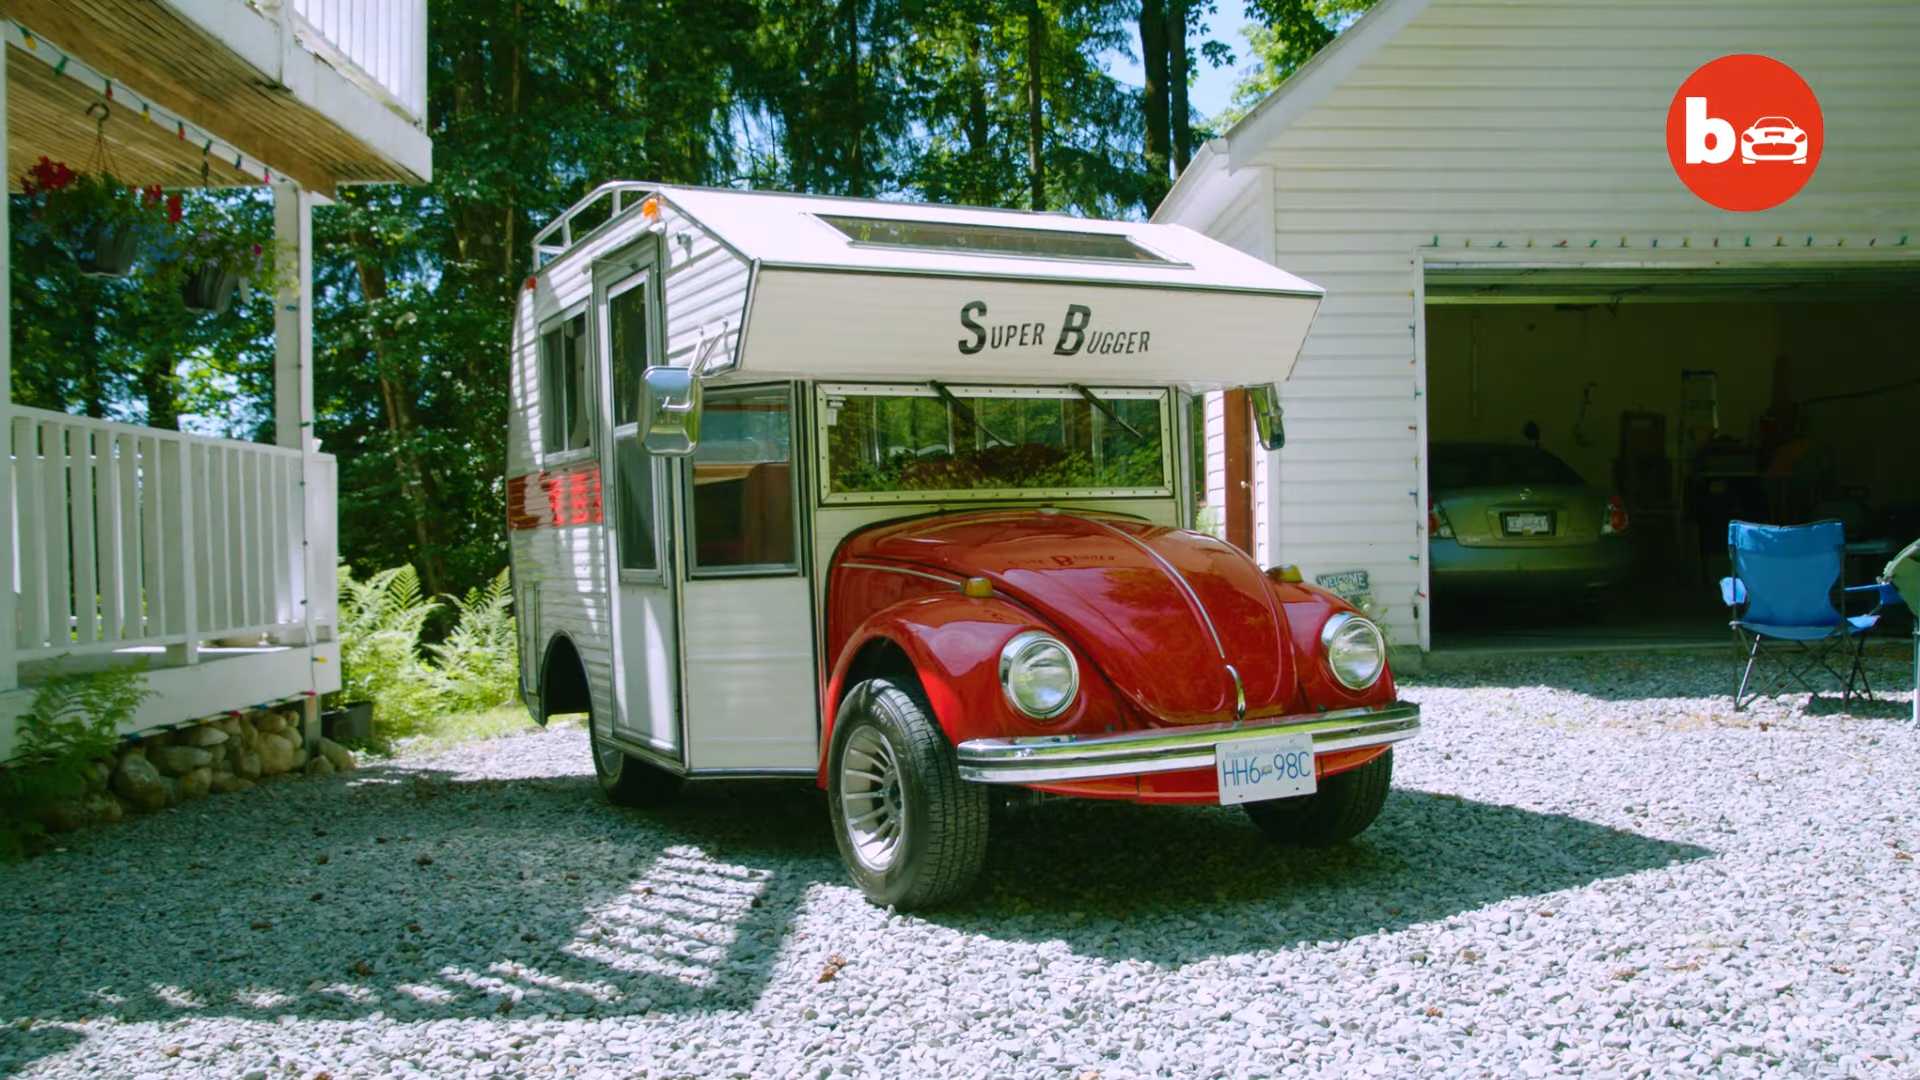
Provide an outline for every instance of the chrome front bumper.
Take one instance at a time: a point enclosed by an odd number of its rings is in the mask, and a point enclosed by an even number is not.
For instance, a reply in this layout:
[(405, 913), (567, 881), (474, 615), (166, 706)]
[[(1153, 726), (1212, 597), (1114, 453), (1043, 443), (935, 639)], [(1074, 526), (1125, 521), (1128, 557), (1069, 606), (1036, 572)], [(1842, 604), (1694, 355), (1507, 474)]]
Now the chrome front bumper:
[(1214, 767), (1216, 747), (1275, 735), (1304, 733), (1312, 735), (1315, 755), (1344, 750), (1387, 746), (1417, 735), (1420, 725), (1420, 706), (1406, 701), (1389, 704), (1234, 723), (1209, 724), (1098, 736), (1048, 736), (967, 740), (956, 747), (960, 777), (975, 782), (1022, 784), (1053, 783)]

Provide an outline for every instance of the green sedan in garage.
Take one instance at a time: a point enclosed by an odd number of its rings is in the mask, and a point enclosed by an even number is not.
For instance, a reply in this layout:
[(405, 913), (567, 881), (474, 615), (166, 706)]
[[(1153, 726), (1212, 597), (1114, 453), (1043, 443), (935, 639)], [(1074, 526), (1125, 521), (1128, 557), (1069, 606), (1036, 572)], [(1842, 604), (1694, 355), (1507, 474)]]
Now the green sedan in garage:
[(1596, 601), (1630, 576), (1633, 557), (1625, 535), (1628, 518), (1621, 500), (1589, 485), (1561, 459), (1533, 445), (1459, 442), (1430, 445), (1429, 553), (1432, 588), (1447, 595), (1552, 596), (1577, 603)]

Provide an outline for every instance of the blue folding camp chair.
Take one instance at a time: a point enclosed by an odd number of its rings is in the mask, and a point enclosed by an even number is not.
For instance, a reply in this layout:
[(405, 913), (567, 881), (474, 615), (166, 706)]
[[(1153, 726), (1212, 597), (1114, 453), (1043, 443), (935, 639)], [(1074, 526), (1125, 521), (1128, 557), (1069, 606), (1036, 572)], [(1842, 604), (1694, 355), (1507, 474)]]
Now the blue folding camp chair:
[[(1801, 526), (1769, 526), (1735, 520), (1727, 527), (1732, 576), (1720, 581), (1722, 596), (1732, 613), (1730, 624), (1749, 654), (1734, 700), (1737, 711), (1764, 694), (1776, 693), (1794, 681), (1811, 694), (1816, 692), (1806, 676), (1823, 670), (1841, 684), (1844, 704), (1850, 704), (1858, 684), (1871, 694), (1864, 671), (1864, 638), (1879, 620), (1879, 603), (1871, 613), (1848, 617), (1834, 605), (1833, 598), (1844, 569), (1845, 549), (1844, 526), (1838, 521), (1823, 521)], [(1769, 642), (1782, 668), (1770, 690), (1748, 693), (1754, 670)], [(1834, 665), (1835, 656), (1847, 664), (1845, 676)]]

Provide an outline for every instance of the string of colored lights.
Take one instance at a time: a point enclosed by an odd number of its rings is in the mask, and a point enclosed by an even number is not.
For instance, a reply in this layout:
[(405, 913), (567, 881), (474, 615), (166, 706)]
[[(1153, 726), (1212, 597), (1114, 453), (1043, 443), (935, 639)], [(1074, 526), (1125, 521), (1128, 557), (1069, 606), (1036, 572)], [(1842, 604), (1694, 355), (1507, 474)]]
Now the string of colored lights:
[(55, 75), (72, 79), (90, 88), (97, 87), (107, 103), (138, 106), (140, 116), (163, 130), (173, 132), (177, 140), (199, 146), (203, 157), (202, 181), (210, 179), (208, 162), (216, 158), (224, 163), (230, 159), (234, 169), (250, 177), (259, 177), (262, 183), (273, 181), (273, 171), (269, 166), (182, 117), (147, 100), (123, 84), (118, 84), (41, 36), (14, 21), (0, 22), (6, 42), (51, 67)]

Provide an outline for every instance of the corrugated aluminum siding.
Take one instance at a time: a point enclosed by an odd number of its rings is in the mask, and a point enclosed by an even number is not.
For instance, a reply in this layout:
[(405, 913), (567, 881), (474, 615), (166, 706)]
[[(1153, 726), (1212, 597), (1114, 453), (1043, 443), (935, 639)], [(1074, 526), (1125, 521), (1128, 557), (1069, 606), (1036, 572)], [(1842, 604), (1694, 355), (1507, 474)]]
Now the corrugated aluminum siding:
[[(1905, 257), (1920, 233), (1920, 160), (1913, 110), (1920, 97), (1920, 4), (1896, 2), (1753, 0), (1682, 4), (1608, 0), (1437, 0), (1264, 147), (1234, 147), (1234, 157), (1272, 166), (1274, 262), (1328, 290), (1299, 365), (1283, 391), (1290, 442), (1272, 466), (1274, 559), (1300, 563), (1307, 574), (1364, 566), (1396, 642), (1416, 641), (1415, 603), (1424, 573), (1423, 403), (1415, 347), (1415, 261), (1496, 258), (1676, 260), (1785, 261), (1812, 256)], [(1675, 177), (1666, 157), (1663, 125), (1672, 94), (1692, 70), (1717, 56), (1759, 52), (1791, 64), (1811, 84), (1823, 105), (1827, 142), (1817, 173), (1800, 194), (1781, 207), (1755, 214), (1724, 213), (1695, 198)], [(1245, 223), (1229, 211), (1207, 232), (1240, 247)]]
[[(607, 569), (607, 525), (512, 530), (509, 535), (516, 592), (522, 619), (532, 621), (536, 649), (544, 650), (556, 633), (566, 632), (581, 654), (596, 709), (612, 716), (611, 584)], [(510, 369), (508, 476), (528, 475), (549, 467), (538, 447), (541, 401), (538, 354), (538, 328), (557, 315), (592, 298), (592, 263), (646, 234), (647, 224), (632, 214), (541, 269), (535, 291), (522, 293), (518, 304)], [(742, 325), (750, 267), (707, 231), (669, 206), (663, 207), (661, 253), (666, 269), (662, 283), (667, 363), (684, 364), (692, 359), (703, 329), (725, 325), (733, 343)], [(523, 677), (531, 690), (538, 686), (540, 655), (522, 656)], [(611, 405), (596, 399), (594, 407), (604, 412), (596, 433), (607, 430)], [(599, 371), (598, 328), (590, 314), (589, 324), (596, 343), (594, 369)], [(614, 488), (608, 483), (604, 495), (610, 514)], [(605, 391), (604, 380), (596, 377), (596, 395)]]

